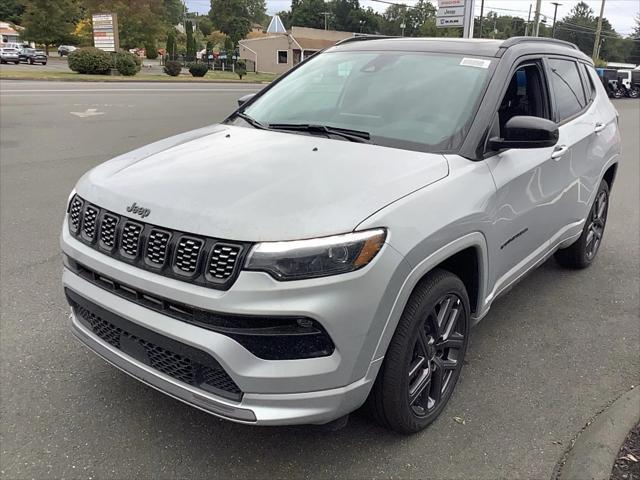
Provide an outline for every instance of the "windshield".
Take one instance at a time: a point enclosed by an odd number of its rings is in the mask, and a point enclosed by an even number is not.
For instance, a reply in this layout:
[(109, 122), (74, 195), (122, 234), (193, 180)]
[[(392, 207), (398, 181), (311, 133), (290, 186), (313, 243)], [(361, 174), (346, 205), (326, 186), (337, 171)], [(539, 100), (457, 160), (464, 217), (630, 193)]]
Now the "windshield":
[(372, 143), (393, 147), (432, 152), (450, 150), (460, 146), (489, 76), (491, 61), (478, 58), (467, 58), (456, 55), (393, 51), (389, 52), (328, 52), (314, 57), (280, 81), (244, 110), (245, 114), (267, 127), (271, 124), (302, 124), (319, 125), (368, 132)]

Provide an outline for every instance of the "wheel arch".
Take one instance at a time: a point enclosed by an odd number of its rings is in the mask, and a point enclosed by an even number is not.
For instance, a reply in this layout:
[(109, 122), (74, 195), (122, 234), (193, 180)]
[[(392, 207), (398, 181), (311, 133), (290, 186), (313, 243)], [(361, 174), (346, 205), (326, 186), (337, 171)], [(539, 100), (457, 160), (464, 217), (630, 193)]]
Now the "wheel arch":
[(609, 191), (611, 191), (616, 177), (618, 167), (618, 163), (616, 162), (609, 166), (607, 170), (605, 172), (603, 176), (603, 179), (607, 182), (609, 189)]
[(413, 267), (402, 286), (395, 300), (372, 359), (372, 364), (383, 357), (394, 333), (400, 318), (411, 295), (421, 280), (430, 272), (437, 268), (442, 268), (459, 276), (467, 288), (472, 314), (472, 322), (482, 317), (485, 312), (484, 300), (487, 291), (488, 273), (487, 245), (485, 236), (480, 232), (473, 232), (448, 243), (431, 254), (421, 262)]

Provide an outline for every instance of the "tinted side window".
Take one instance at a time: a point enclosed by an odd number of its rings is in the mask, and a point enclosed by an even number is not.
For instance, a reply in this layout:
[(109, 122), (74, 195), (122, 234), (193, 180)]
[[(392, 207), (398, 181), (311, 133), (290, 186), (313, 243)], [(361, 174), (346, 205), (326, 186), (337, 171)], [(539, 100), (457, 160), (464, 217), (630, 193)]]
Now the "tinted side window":
[(574, 115), (584, 108), (586, 104), (586, 100), (577, 65), (574, 61), (557, 59), (549, 59), (550, 72), (550, 80), (552, 84), (560, 121), (568, 118)]
[(586, 83), (585, 84), (586, 93), (587, 99), (587, 103), (595, 97), (595, 86), (592, 78), (589, 72), (589, 67), (585, 64), (581, 64), (581, 68), (583, 69), (584, 78)]

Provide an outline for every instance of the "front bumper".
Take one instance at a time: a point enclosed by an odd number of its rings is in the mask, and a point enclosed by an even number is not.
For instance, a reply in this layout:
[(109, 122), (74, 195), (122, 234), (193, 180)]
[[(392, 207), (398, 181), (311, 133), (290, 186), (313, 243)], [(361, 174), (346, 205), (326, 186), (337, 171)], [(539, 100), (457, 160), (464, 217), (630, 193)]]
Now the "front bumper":
[(373, 358), (398, 290), (408, 272), (408, 265), (394, 249), (386, 245), (372, 264), (360, 271), (338, 276), (294, 282), (281, 283), (260, 272), (242, 272), (230, 290), (219, 291), (160, 276), (113, 259), (86, 246), (71, 236), (64, 227), (62, 238), (63, 251), (73, 259), (96, 271), (136, 288), (206, 310), (238, 314), (269, 315), (302, 315), (312, 318), (322, 324), (335, 343), (335, 350), (331, 356), (297, 360), (264, 360), (257, 357), (229, 337), (171, 318), (120, 297), (93, 284), (65, 268), (62, 280), (66, 288), (125, 319), (167, 337), (202, 350), (215, 359), (244, 393), (240, 401), (230, 400), (176, 380), (148, 366), (102, 340), (72, 314), (72, 331), (82, 342), (109, 362), (143, 382), (184, 402), (221, 417), (240, 422), (270, 425), (326, 423), (358, 408), (366, 398), (383, 358)]

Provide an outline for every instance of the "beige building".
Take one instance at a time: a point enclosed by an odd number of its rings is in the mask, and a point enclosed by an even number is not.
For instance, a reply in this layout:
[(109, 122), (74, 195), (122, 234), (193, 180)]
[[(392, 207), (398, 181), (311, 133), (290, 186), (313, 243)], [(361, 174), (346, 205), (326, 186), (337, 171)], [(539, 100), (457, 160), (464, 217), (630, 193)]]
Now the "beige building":
[(344, 39), (354, 37), (354, 33), (348, 32), (325, 30), (294, 26), (289, 32), (281, 33), (273, 33), (260, 38), (247, 39), (239, 41), (239, 57), (248, 61), (248, 68), (253, 62), (255, 65), (255, 71), (269, 73), (283, 73), (318, 51), (331, 46)]

